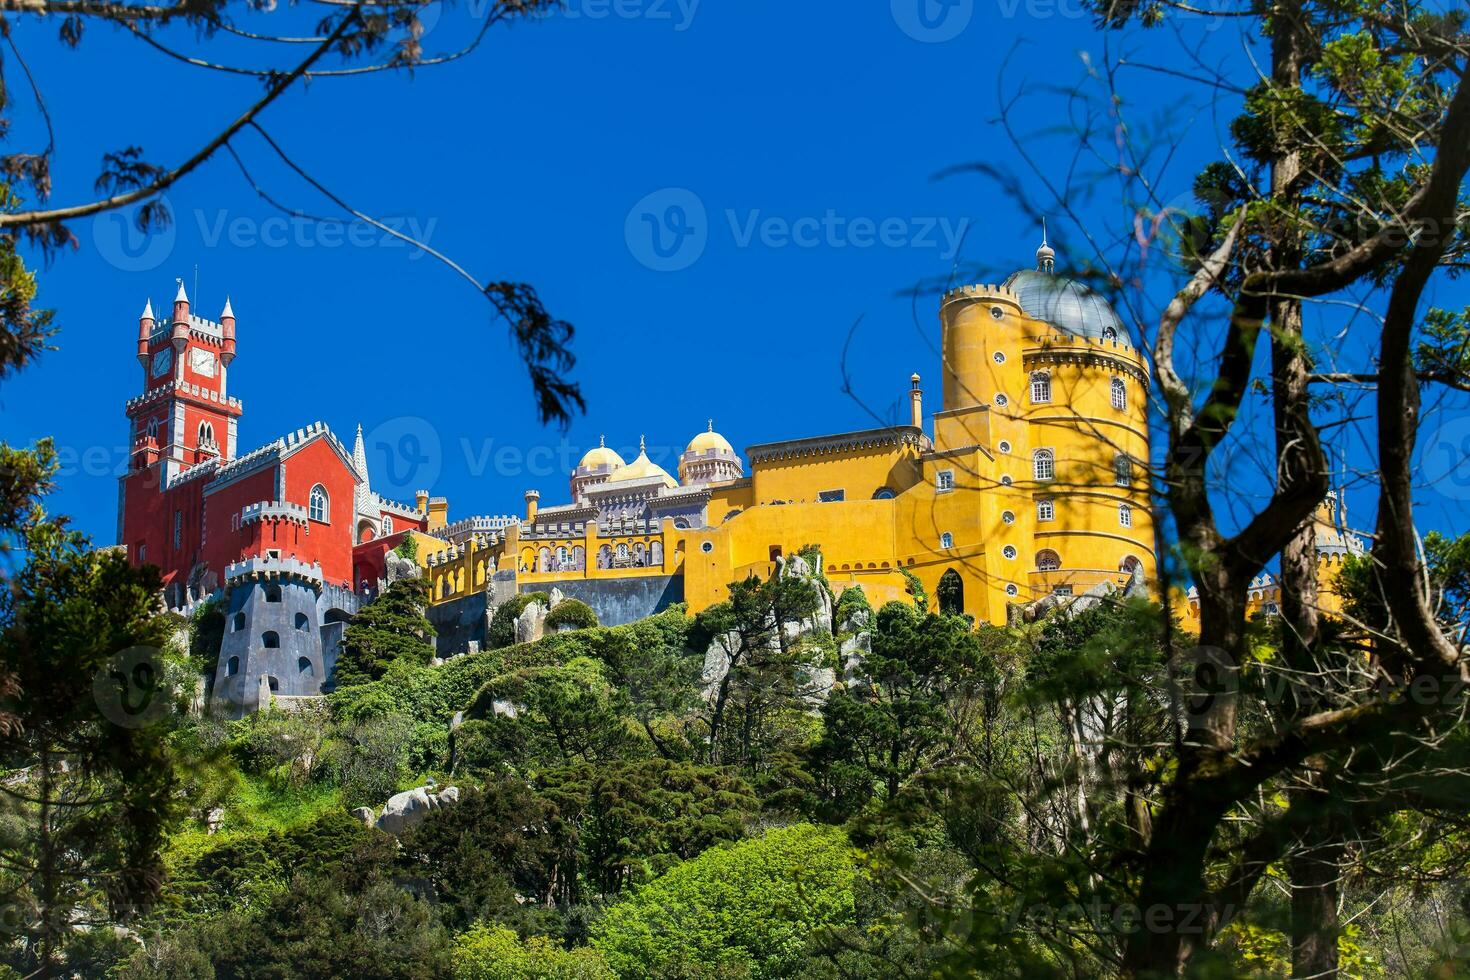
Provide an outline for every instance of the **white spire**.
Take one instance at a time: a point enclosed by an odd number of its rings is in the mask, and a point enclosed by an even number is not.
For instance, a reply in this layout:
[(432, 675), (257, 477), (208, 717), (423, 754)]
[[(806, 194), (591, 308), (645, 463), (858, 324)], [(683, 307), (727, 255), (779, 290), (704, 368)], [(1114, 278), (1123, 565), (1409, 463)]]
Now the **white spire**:
[(154, 320), (155, 316), (151, 304), (151, 298), (145, 302), (145, 308), (140, 318), (143, 319)]
[(232, 306), (228, 295), (222, 311), (220, 315), (222, 319), (226, 317), (234, 317)]
[(189, 299), (186, 292), (183, 279), (177, 277), (178, 289), (174, 302), (188, 302)]

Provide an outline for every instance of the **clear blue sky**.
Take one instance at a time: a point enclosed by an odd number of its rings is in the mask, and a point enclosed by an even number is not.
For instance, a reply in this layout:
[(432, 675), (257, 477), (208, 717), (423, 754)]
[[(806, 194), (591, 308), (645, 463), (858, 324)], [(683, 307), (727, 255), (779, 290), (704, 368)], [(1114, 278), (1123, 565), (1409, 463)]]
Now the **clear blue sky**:
[[(116, 482), (127, 434), (121, 405), (142, 383), (134, 355), (137, 317), (147, 297), (164, 310), (182, 276), (201, 315), (216, 318), (228, 292), (238, 319), (239, 351), (229, 382), (246, 407), (239, 434), (244, 450), (319, 418), (348, 440), (359, 421), (373, 434), (374, 487), (404, 497), (421, 483), (450, 498), (452, 516), (520, 511), (522, 490), (539, 486), (547, 504), (565, 499), (567, 466), (599, 438), (634, 453), (641, 433), (668, 468), (708, 417), (737, 445), (867, 426), (898, 403), (914, 370), (924, 375), (931, 411), (938, 401), (937, 304), (904, 295), (917, 282), (980, 266), (989, 281), (1031, 263), (1039, 232), (1031, 216), (979, 177), (933, 178), (948, 166), (981, 159), (1036, 183), (997, 125), (998, 87), (1030, 89), (1022, 126), (1055, 132), (1066, 124), (1067, 101), (1045, 87), (1072, 83), (1103, 42), (1070, 0), (903, 0), (716, 3), (681, 0), (572, 0), (569, 14), (492, 33), (477, 54), (449, 66), (314, 82), (273, 106), (261, 120), (283, 147), (341, 198), (427, 240), (481, 278), (532, 282), (551, 310), (578, 326), (575, 349), (588, 411), (565, 435), (538, 425), (525, 373), (483, 299), (442, 265), (369, 230), (292, 225), (257, 196), (223, 154), (168, 192), (176, 226), (156, 241), (128, 241), (111, 216), (74, 224), (80, 245), (42, 271), (42, 302), (57, 309), (59, 348), (0, 388), (1, 436), (16, 443), (54, 435), (69, 462), (55, 505), (103, 544), (114, 541)], [(176, 164), (259, 95), (259, 82), (200, 71), (166, 59), (121, 31), (92, 30), (77, 52), (60, 49), (51, 26), (22, 20), (14, 33), (57, 123), (56, 204), (87, 196), (103, 151), (138, 144), (152, 163)], [(1164, 75), (1125, 75), (1137, 120), (1174, 109), (1183, 127), (1165, 196), (1182, 199), (1232, 110)], [(338, 213), (247, 133), (235, 145), (259, 182), (278, 200), (316, 214)], [(447, 11), (424, 40), (430, 54), (459, 46), (482, 4)], [(1075, 205), (1098, 229), (1126, 227), (1132, 214), (1104, 189)], [(19, 139), (45, 140), (13, 59), (6, 59)], [(1071, 163), (1066, 139), (1034, 143), (1040, 168), (1060, 175)], [(208, 46), (179, 31), (178, 46), (250, 63), (254, 50), (239, 43)], [(286, 8), (250, 21), (258, 30), (302, 23)], [(701, 230), (681, 252), (674, 204)], [(1239, 59), (1240, 39), (1226, 26), (1211, 50)], [(847, 362), (855, 397), (843, 394), (843, 342), (859, 318)], [(417, 440), (416, 460), (384, 458), (406, 436)], [(1052, 229), (1079, 249), (1078, 229), (1056, 215)], [(1160, 33), (1150, 60), (1179, 64)], [(661, 252), (641, 215), (663, 216)], [(969, 227), (958, 258), (952, 236)]]

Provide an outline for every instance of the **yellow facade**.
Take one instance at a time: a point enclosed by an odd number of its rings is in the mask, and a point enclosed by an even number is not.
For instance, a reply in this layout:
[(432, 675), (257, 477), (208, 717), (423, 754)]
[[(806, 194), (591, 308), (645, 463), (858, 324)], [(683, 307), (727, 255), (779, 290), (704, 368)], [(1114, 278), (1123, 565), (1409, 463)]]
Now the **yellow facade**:
[[(685, 601), (694, 612), (726, 599), (730, 582), (771, 571), (777, 558), (816, 544), (834, 590), (860, 584), (875, 604), (904, 595), (911, 572), (932, 596), (939, 594), (941, 577), (952, 571), (962, 584), (962, 610), (978, 620), (1005, 624), (1016, 607), (1046, 596), (1156, 578), (1155, 531), (1147, 494), (1149, 365), (1112, 309), (1084, 287), (1052, 273), (1050, 250), (1042, 247), (1039, 270), (1019, 273), (1002, 285), (972, 285), (953, 290), (941, 301), (942, 407), (925, 426), (918, 375), (911, 377), (912, 423), (748, 447), (749, 475), (728, 479), (741, 465), (714, 429), (695, 438), (679, 467), (683, 485), (641, 457), (630, 465), (601, 449), (591, 452), (573, 476), (574, 493), (587, 493), (569, 506), (538, 509), (530, 499), (526, 519), (456, 543), (427, 564), (437, 603), (482, 590), (493, 571), (515, 572), (518, 587), (549, 588), (561, 581), (680, 574)], [(610, 521), (595, 509), (619, 493), (619, 478), (629, 485), (653, 487), (650, 507), (699, 501), (703, 519)], [(628, 558), (593, 561), (606, 547)]]

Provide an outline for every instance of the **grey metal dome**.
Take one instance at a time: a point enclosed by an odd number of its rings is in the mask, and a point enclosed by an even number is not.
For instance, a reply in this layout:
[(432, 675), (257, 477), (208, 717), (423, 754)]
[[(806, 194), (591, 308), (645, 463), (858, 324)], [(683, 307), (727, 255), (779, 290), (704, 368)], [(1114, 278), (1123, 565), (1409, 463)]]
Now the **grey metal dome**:
[(1088, 286), (1062, 276), (1038, 270), (1021, 270), (1008, 277), (1003, 285), (1017, 294), (1020, 306), (1029, 316), (1049, 323), (1070, 334), (1098, 340), (1115, 338), (1130, 343), (1130, 334), (1122, 320), (1103, 296)]

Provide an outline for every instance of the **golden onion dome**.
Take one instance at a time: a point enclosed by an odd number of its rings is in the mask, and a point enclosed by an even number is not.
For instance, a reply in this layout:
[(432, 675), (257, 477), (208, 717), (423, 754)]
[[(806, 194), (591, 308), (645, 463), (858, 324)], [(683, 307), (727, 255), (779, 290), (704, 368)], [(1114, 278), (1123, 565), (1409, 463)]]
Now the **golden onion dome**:
[(677, 483), (663, 468), (652, 462), (647, 455), (643, 440), (640, 438), (640, 453), (634, 461), (622, 467), (608, 477), (607, 483), (622, 483), (656, 477), (662, 480), (668, 487), (678, 487)]
[(588, 470), (602, 468), (619, 469), (625, 466), (625, 462), (617, 452), (605, 446), (605, 437), (600, 437), (599, 446), (588, 451), (582, 458), (578, 465), (579, 469)]
[(696, 435), (686, 448), (686, 454), (703, 454), (713, 451), (734, 455), (734, 449), (727, 439), (713, 430), (713, 424), (711, 419), (707, 430)]

